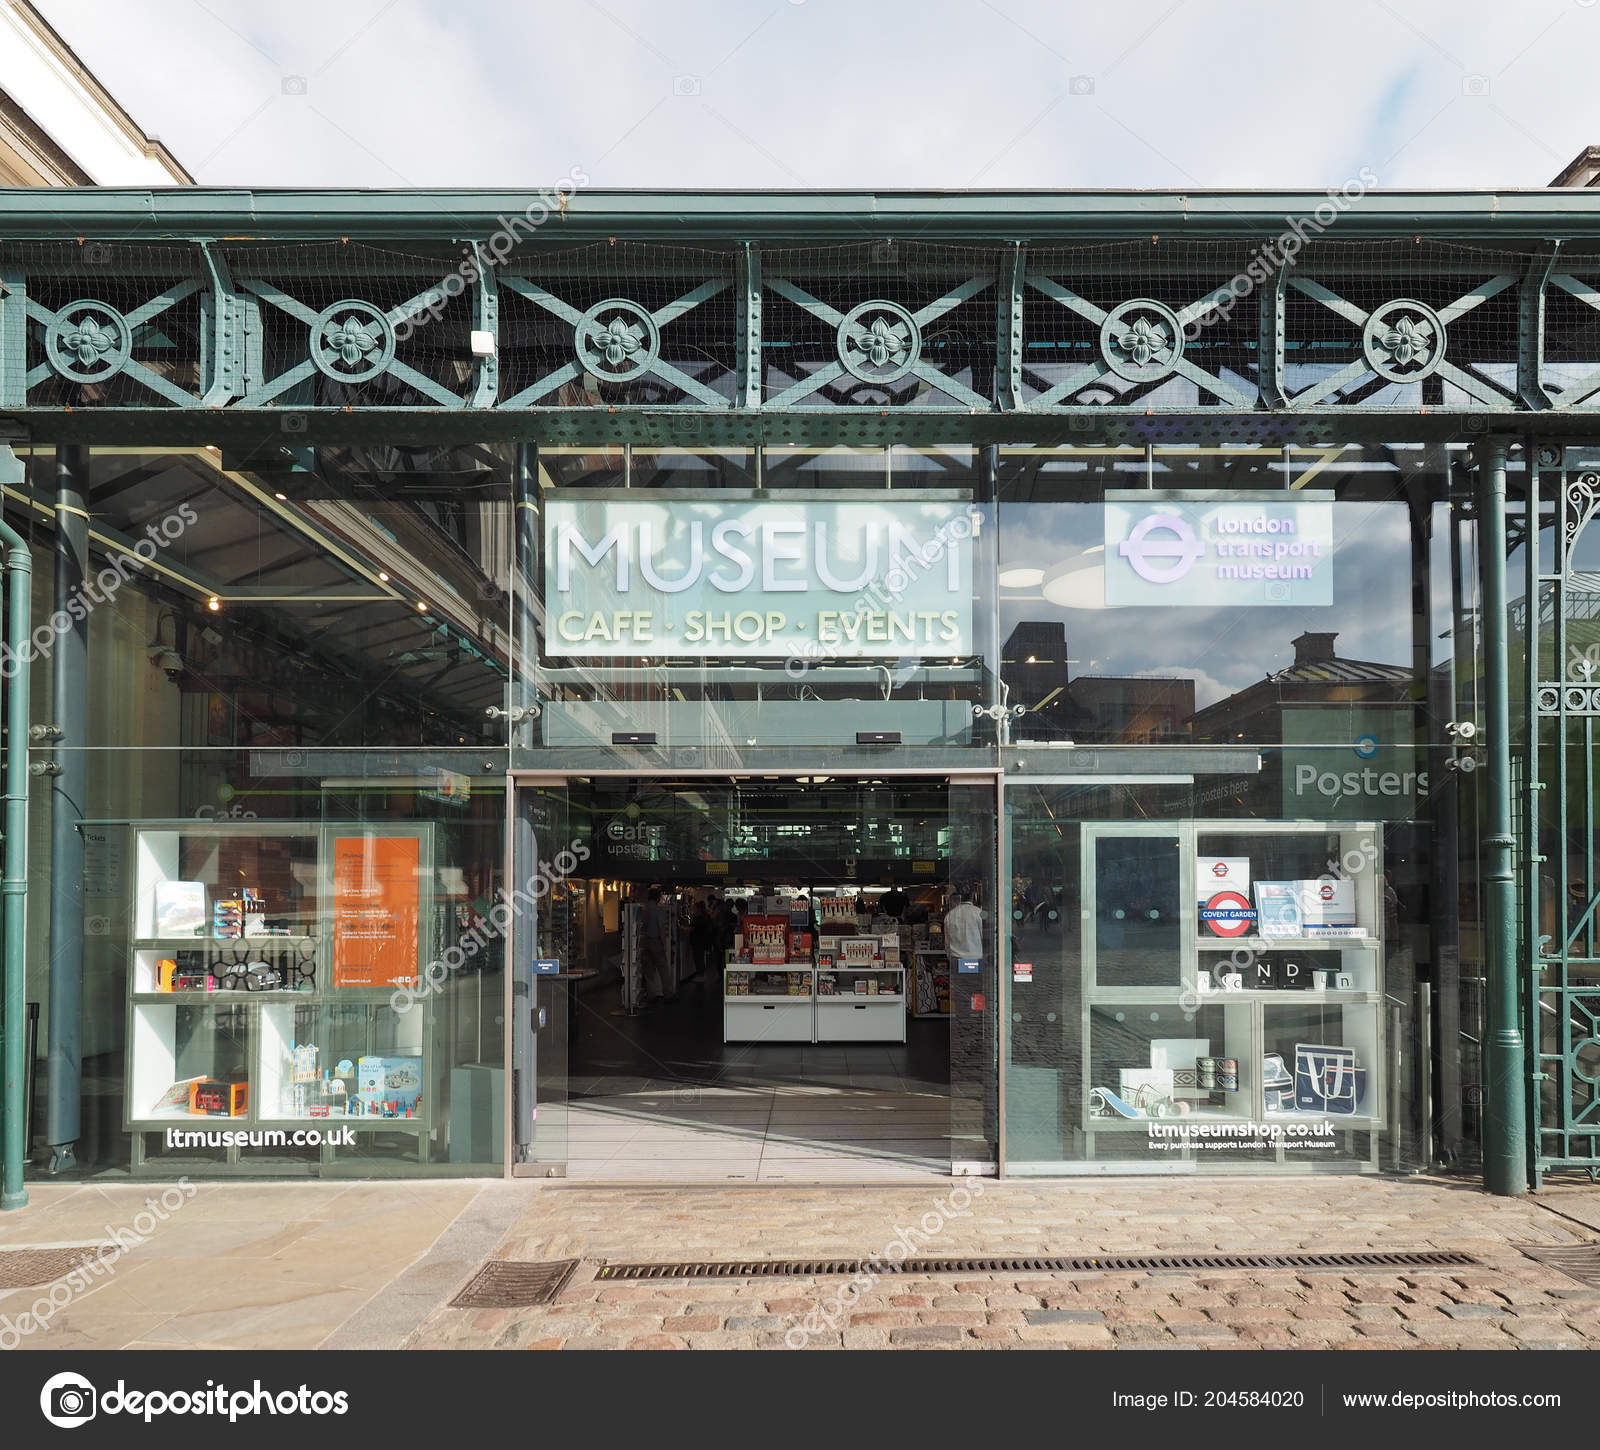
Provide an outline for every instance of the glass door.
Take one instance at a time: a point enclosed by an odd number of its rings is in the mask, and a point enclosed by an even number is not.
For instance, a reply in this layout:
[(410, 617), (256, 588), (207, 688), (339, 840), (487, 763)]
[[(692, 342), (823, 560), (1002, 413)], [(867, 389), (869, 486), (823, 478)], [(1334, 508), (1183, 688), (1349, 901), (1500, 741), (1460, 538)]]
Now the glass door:
[(1010, 779), (1005, 788), (1006, 872), (1009, 883), (1007, 961), (1000, 985), (1006, 999), (1005, 1160), (1007, 1174), (1079, 1172), (1085, 1159), (1106, 1159), (1106, 1143), (1095, 1153), (1089, 1137), (1102, 1122), (1089, 1097), (1101, 1088), (1121, 1097), (1121, 1063), (1143, 1061), (1149, 1053), (1133, 1051), (1134, 1039), (1181, 1038), (1176, 998), (1191, 932), (1182, 904), (1181, 820), (1191, 807), (1192, 786), (1185, 776), (1166, 782), (1112, 779)]
[(577, 941), (579, 904), (573, 897), (584, 889), (580, 870), (590, 851), (572, 827), (568, 784), (562, 777), (522, 777), (515, 782), (511, 815), (511, 897), (514, 909), (508, 992), (509, 1053), (513, 1068), (509, 1090), (508, 1134), (513, 1175), (565, 1177), (568, 1152), (569, 1046), (576, 1024), (580, 988), (587, 970)]

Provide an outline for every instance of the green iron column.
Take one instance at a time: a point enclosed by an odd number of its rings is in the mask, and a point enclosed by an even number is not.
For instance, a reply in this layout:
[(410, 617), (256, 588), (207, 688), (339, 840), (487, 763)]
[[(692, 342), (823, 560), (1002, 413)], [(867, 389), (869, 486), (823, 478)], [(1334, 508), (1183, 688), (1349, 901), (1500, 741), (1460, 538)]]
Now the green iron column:
[[(1478, 453), (1479, 545), (1482, 573), (1482, 607), (1484, 648), (1485, 808), (1484, 861), (1487, 1025), (1485, 1051), (1484, 1179), (1488, 1191), (1510, 1197), (1528, 1192), (1525, 1055), (1521, 1023), (1511, 759), (1507, 588), (1506, 475), (1507, 443), (1489, 439)], [(1536, 534), (1525, 546), (1537, 547)]]
[[(5, 684), (6, 729), (4, 777), (4, 875), (0, 885), (0, 901), (3, 905), (3, 1062), (4, 1096), (0, 1106), (0, 1120), (3, 1124), (3, 1171), (0, 1175), (0, 1211), (25, 1208), (29, 1197), (23, 1181), (27, 1147), (24, 1117), (26, 1060), (25, 962), (29, 774), (28, 770), (29, 674), (26, 662), (31, 623), (32, 559), (27, 540), (0, 517), (0, 542), (5, 548), (5, 567), (9, 594), (5, 622), (9, 659), (20, 665)], [(0, 485), (25, 482), (24, 470), (9, 445), (0, 443)]]

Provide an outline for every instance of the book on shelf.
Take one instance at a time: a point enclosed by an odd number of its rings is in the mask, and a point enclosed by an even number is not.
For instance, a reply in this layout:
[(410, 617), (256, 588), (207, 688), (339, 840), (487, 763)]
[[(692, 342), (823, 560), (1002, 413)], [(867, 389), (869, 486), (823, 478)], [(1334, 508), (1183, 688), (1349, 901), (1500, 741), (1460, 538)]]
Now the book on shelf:
[(198, 937), (204, 934), (207, 925), (205, 883), (173, 880), (155, 883), (153, 903), (153, 930), (156, 937)]

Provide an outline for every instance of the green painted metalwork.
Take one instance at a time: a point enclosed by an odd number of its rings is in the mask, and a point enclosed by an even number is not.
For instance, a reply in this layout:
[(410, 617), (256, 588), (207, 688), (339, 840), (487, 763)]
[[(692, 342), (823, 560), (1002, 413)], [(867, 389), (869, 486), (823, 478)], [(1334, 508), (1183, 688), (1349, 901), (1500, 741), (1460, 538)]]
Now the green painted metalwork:
[(1299, 410), (1318, 404), (1359, 382), (1369, 372), (1390, 383), (1415, 384), (1436, 376), (1455, 384), (1474, 404), (1505, 409), (1515, 405), (1516, 393), (1448, 359), (1450, 324), (1517, 282), (1516, 276), (1499, 274), (1490, 276), (1440, 310), (1410, 297), (1396, 296), (1369, 308), (1350, 301), (1328, 286), (1308, 276), (1289, 275), (1287, 286), (1317, 302), (1359, 330), (1359, 355), (1332, 374), (1290, 396), (1288, 405)]
[(762, 381), (761, 337), (762, 333), (762, 287), (760, 254), (752, 244), (745, 242), (739, 249), (738, 279), (741, 293), (739, 321), (742, 343), (740, 375), (738, 380), (737, 405), (745, 409), (759, 409), (761, 405)]
[(1548, 541), (1543, 549), (1529, 549), (1526, 639), (1528, 691), (1528, 767), (1523, 803), (1525, 934), (1524, 1023), (1531, 1056), (1530, 1161), (1536, 1179), (1553, 1168), (1600, 1169), (1600, 857), (1593, 827), (1600, 787), (1600, 592), (1591, 563), (1600, 507), (1600, 473), (1589, 467), (1560, 466), (1561, 450), (1548, 449), (1530, 474), (1528, 512)]
[(1004, 288), (997, 290), (996, 335), (1002, 339), (998, 377), (998, 403), (1002, 410), (1016, 410), (1022, 408), (1022, 376), (1024, 364), (1024, 323), (1026, 251), (1021, 243), (1015, 243), (1009, 252), (1003, 271)]
[(474, 242), (472, 254), (476, 285), (473, 290), (474, 328), (488, 335), (495, 350), (476, 358), (476, 380), (466, 406), (472, 410), (492, 408), (498, 399), (500, 380), (497, 340), (500, 332), (500, 301), (496, 271), (482, 245)]
[[(1192, 427), (1198, 415), (1358, 410), (1411, 420), (1439, 412), (1600, 410), (1600, 267), (1585, 239), (1600, 239), (1600, 198), (1579, 193), (1365, 197), (1332, 234), (1264, 267), (1285, 215), (1319, 205), (1317, 197), (1131, 194), (749, 195), (581, 194), (505, 256), (484, 246), (515, 198), (501, 193), (114, 193), (69, 189), (48, 194), (0, 190), (0, 403), (34, 437), (61, 404), (87, 410), (370, 411), (426, 432), (425, 412), (604, 411), (615, 441), (645, 440), (644, 410), (794, 414), (784, 437), (809, 440), (822, 412), (859, 410), (903, 415), (902, 442), (934, 441), (937, 414), (1063, 414), (1091, 432), (1134, 410)], [(835, 337), (830, 357), (773, 381), (771, 360), (800, 357), (782, 322), (792, 307)], [(526, 311), (507, 317), (511, 296), (568, 329), (570, 348), (530, 374), (518, 357), (530, 334)], [(173, 306), (199, 307), (197, 337), (165, 337), (160, 367), (135, 350)], [(1083, 339), (1043, 341), (1053, 305), (1092, 329)], [(871, 278), (849, 260), (867, 239)], [(664, 336), (688, 317), (690, 330), (669, 347)], [(662, 278), (683, 276), (681, 292), (664, 294)], [(1495, 299), (1514, 287), (1512, 318)], [(702, 308), (732, 288), (734, 305)], [(989, 294), (986, 314), (963, 305)], [(910, 378), (925, 388), (881, 389)], [(1327, 326), (1304, 336), (1308, 316)]]
[[(4, 877), (0, 884), (0, 910), (3, 914), (3, 949), (0, 953), (0, 990), (3, 994), (4, 1043), (0, 1066), (4, 1087), (0, 1116), (0, 1210), (21, 1209), (29, 1202), (23, 1178), (27, 1147), (23, 1107), (25, 1099), (24, 1073), (30, 1068), (25, 1056), (27, 855), (29, 808), (28, 769), (28, 735), (30, 705), (29, 670), (18, 671), (6, 687)], [(7, 646), (13, 658), (23, 658), (31, 630), (32, 556), (27, 540), (0, 517), (0, 544), (4, 544), (8, 594), (6, 614)], [(0, 442), (0, 486), (23, 483), (25, 472), (10, 446)]]
[(1543, 256), (1531, 258), (1521, 283), (1518, 325), (1518, 403), (1523, 409), (1535, 410), (1550, 406), (1549, 396), (1541, 390), (1544, 371), (1544, 332), (1546, 324), (1545, 293), (1562, 244), (1557, 242), (1550, 246)]
[[(1508, 653), (1507, 540), (1506, 520), (1507, 444), (1491, 437), (1478, 454), (1479, 541), (1482, 558), (1486, 831), (1483, 837), (1483, 918), (1486, 984), (1484, 1176), (1488, 1190), (1505, 1196), (1526, 1193), (1529, 1182), (1526, 1135), (1526, 1066), (1522, 1028), (1516, 892), (1517, 887), (1510, 701), (1511, 662)], [(1433, 342), (1416, 328), (1420, 340), (1401, 331), (1399, 342), (1381, 344), (1394, 367), (1407, 366), (1400, 354), (1408, 350), (1424, 365), (1442, 355), (1443, 321)]]

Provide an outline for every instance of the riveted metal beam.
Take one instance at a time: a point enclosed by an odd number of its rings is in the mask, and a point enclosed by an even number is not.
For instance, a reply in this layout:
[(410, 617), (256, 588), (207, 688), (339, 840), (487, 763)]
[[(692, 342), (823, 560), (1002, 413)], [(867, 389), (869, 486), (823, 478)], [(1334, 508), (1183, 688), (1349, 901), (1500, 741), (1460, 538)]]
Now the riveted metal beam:
[(23, 407), (26, 402), (26, 372), (27, 276), (19, 265), (0, 266), (0, 407), (10, 408)]
[(760, 252), (747, 240), (740, 248), (738, 255), (738, 282), (740, 290), (739, 328), (741, 369), (738, 381), (737, 406), (744, 409), (760, 409), (762, 402), (762, 288)]
[(1270, 409), (1288, 408), (1288, 401), (1283, 383), (1286, 345), (1286, 300), (1289, 268), (1287, 263), (1281, 263), (1275, 268), (1270, 287), (1265, 288), (1257, 309), (1258, 328), (1257, 347), (1260, 395), (1265, 406)]
[(1002, 284), (997, 290), (996, 302), (997, 368), (997, 404), (1003, 410), (1020, 410), (1024, 407), (1022, 385), (1024, 358), (1024, 288), (1026, 272), (1026, 252), (1022, 243), (1013, 243), (1002, 269)]
[(226, 260), (214, 243), (202, 242), (201, 255), (210, 280), (210, 288), (201, 294), (202, 328), (202, 406), (219, 407), (244, 393), (243, 335), (240, 324), (238, 300)]
[(1519, 405), (1532, 411), (1552, 406), (1543, 385), (1544, 357), (1544, 333), (1547, 287), (1561, 248), (1559, 240), (1541, 256), (1530, 259), (1519, 286), (1518, 349), (1517, 394)]
[(473, 389), (466, 403), (469, 408), (492, 408), (498, 398), (500, 375), (499, 352), (501, 338), (499, 293), (494, 264), (481, 245), (474, 243), (470, 252), (476, 272), (475, 285), (470, 289), (474, 314), (474, 329), (488, 334), (493, 349), (488, 354), (476, 357), (476, 374)]

